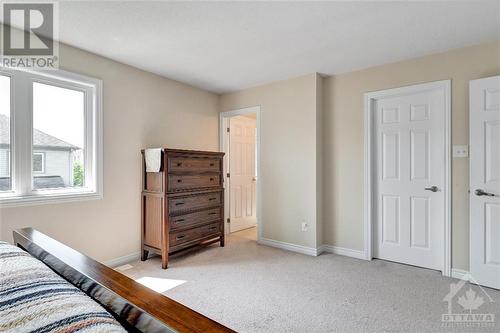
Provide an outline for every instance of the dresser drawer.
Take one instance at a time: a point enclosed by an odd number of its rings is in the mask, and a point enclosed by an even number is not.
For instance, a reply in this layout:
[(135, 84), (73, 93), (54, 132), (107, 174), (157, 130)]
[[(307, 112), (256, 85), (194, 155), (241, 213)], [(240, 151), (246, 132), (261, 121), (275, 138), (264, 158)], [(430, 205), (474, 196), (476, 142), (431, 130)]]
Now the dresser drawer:
[(168, 175), (168, 191), (170, 192), (188, 190), (202, 188), (218, 187), (221, 186), (220, 181), (220, 174), (199, 174), (197, 175)]
[(169, 206), (169, 214), (174, 215), (182, 213), (182, 212), (216, 206), (221, 204), (221, 192), (216, 192), (212, 193), (204, 194), (199, 194), (186, 197), (171, 198), (168, 202)]
[(185, 243), (213, 235), (215, 236), (220, 233), (220, 222), (210, 224), (187, 230), (170, 233), (169, 238), (169, 245), (172, 247)]
[(220, 159), (216, 158), (204, 157), (172, 157), (168, 159), (168, 168), (169, 172), (216, 172), (220, 171)]
[(170, 217), (169, 222), (170, 220), (170, 229), (172, 230), (209, 222), (213, 221), (217, 221), (221, 219), (221, 211), (220, 207), (216, 207), (218, 208), (214, 208), (202, 211)]

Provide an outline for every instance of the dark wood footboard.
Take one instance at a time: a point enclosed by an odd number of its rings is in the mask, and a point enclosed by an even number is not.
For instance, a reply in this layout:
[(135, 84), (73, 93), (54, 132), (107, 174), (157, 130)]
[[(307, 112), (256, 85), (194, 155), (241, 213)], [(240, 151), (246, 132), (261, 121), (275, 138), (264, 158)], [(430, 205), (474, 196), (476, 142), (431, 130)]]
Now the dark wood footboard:
[(83, 291), (106, 309), (130, 332), (233, 332), (232, 330), (200, 314), (177, 302), (142, 285), (122, 274), (92, 259), (32, 228), (25, 228), (14, 231), (14, 240), (16, 245), (30, 253), (68, 281)]

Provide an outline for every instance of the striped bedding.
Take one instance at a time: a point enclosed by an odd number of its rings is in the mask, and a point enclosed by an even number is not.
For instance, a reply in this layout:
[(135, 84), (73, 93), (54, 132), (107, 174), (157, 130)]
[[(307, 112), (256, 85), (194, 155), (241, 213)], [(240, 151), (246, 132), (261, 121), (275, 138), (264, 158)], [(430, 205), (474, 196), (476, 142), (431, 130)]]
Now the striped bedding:
[(50, 332), (68, 333), (73, 332), (91, 333), (98, 332), (125, 332), (124, 328), (107, 312), (97, 303), (77, 288), (62, 278), (41, 262), (22, 250), (5, 242), (0, 242), (0, 332), (37, 332), (41, 333)]

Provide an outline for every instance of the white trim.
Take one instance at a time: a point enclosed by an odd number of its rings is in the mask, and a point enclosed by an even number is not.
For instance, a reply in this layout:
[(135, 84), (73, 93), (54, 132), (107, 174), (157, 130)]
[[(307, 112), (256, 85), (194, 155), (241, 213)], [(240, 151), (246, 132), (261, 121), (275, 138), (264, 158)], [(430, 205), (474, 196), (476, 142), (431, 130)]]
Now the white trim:
[(364, 237), (365, 259), (370, 261), (373, 257), (372, 252), (373, 247), (372, 234), (373, 218), (372, 199), (372, 187), (373, 177), (371, 169), (373, 162), (372, 150), (373, 122), (372, 110), (373, 100), (384, 97), (402, 95), (417, 91), (439, 89), (443, 89), (445, 96), (445, 155), (444, 159), (445, 167), (444, 191), (445, 197), (445, 218), (443, 236), (444, 252), (442, 270), (443, 276), (451, 276), (451, 270), (451, 80), (438, 81), (384, 90), (366, 93), (364, 95), (364, 132), (365, 136), (364, 141)]
[[(265, 238), (260, 239), (258, 244), (303, 254), (311, 256), (317, 256), (323, 253), (330, 253), (360, 259), (365, 259), (365, 255), (364, 251), (356, 250), (340, 247), (329, 245), (323, 245), (318, 248), (309, 247)], [(136, 252), (128, 255), (108, 260), (103, 263), (110, 267), (117, 267), (140, 259), (140, 252)]]
[(320, 246), (320, 253), (330, 253), (343, 256), (359, 259), (364, 260), (366, 259), (366, 255), (365, 251), (356, 250), (352, 249), (335, 246), (331, 245), (325, 245), (327, 244)]
[(366, 256), (365, 260), (372, 260), (373, 257), (372, 252), (373, 247), (372, 242), (372, 223), (371, 219), (372, 213), (372, 185), (371, 187), (372, 179), (371, 167), (372, 159), (372, 117), (371, 111), (372, 105), (371, 98), (365, 93), (364, 100), (365, 98), (364, 105), (365, 109), (364, 116), (364, 201), (363, 205), (364, 207), (363, 211), (364, 227), (364, 248)]
[[(102, 80), (62, 70), (39, 71), (22, 69), (13, 69), (0, 66), (0, 74), (11, 76), (11, 98), (12, 102), (11, 119), (11, 149), (14, 153), (11, 159), (12, 190), (0, 193), (0, 207), (6, 207), (82, 200), (99, 199), (103, 198), (103, 133)], [(85, 188), (43, 189), (33, 189), (33, 172), (32, 167), (33, 145), (32, 140), (33, 134), (32, 117), (32, 87), (34, 82), (81, 91), (85, 94), (85, 159)], [(15, 96), (14, 91), (23, 92)]]
[(227, 178), (228, 169), (229, 161), (229, 155), (228, 153), (229, 149), (228, 145), (229, 141), (229, 134), (226, 129), (229, 128), (229, 118), (223, 116), (222, 121), (222, 126), (220, 130), (220, 134), (222, 142), (220, 147), (220, 151), (223, 151), (225, 154), (223, 161), (223, 178), (225, 182), (224, 191), (224, 232), (227, 236), (230, 232), (230, 225), (227, 221), (227, 219), (230, 215), (230, 204), (229, 200), (230, 196), (230, 178)]
[(0, 208), (28, 206), (49, 204), (62, 203), (81, 201), (95, 200), (99, 200), (103, 198), (102, 194), (100, 194), (93, 192), (84, 192), (80, 191), (78, 192), (72, 193), (68, 191), (65, 193), (53, 194), (45, 193), (41, 195), (35, 195), (20, 197), (16, 196), (8, 197), (3, 197), (0, 202)]
[(264, 238), (262, 238), (256, 242), (259, 244), (272, 247), (303, 254), (311, 256), (317, 256), (321, 253), (318, 249), (290, 243), (275, 240)]
[(451, 271), (451, 277), (462, 280), (469, 280), (470, 276), (470, 272), (464, 270), (452, 268)]
[(136, 261), (140, 259), (140, 252), (134, 252), (136, 253), (131, 253), (131, 254), (116, 258), (103, 262), (104, 265), (114, 268), (129, 263), (133, 261)]
[[(262, 143), (261, 140), (261, 118), (262, 106), (254, 106), (245, 108), (222, 112), (219, 115), (219, 148), (221, 152), (225, 152), (225, 143), (227, 139), (226, 125), (227, 118), (254, 113), (256, 114), (256, 121), (257, 133), (256, 137), (257, 155), (257, 200), (256, 214), (257, 216), (257, 231), (258, 233), (257, 238), (258, 242), (263, 239), (262, 232), (263, 228), (262, 211), (262, 196), (261, 150)], [(229, 227), (227, 223), (227, 219), (229, 206), (229, 195), (227, 195), (229, 189), (229, 185), (226, 185), (226, 194), (224, 197), (226, 210), (225, 215), (225, 230), (229, 230)], [(229, 180), (226, 176), (227, 172), (224, 169), (224, 178), (227, 184), (229, 184)]]

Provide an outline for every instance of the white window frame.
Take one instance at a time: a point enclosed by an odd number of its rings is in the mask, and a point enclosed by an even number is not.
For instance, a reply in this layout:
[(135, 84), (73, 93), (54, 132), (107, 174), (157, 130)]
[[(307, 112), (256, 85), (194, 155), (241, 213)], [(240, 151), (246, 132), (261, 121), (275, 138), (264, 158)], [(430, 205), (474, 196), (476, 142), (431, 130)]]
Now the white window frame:
[(34, 170), (33, 171), (34, 174), (44, 174), (45, 172), (45, 153), (43, 152), (33, 152), (33, 158), (36, 155), (40, 155), (42, 158), (41, 164), (42, 168), (40, 171)]
[[(11, 80), (11, 173), (12, 190), (0, 192), (0, 207), (4, 207), (73, 201), (99, 199), (103, 198), (103, 149), (102, 80), (62, 70), (19, 70), (0, 66), (0, 75), (9, 76)], [(85, 183), (84, 187), (51, 189), (33, 189), (33, 175), (38, 173), (33, 172), (33, 99), (33, 86), (35, 82), (84, 92), (85, 96), (84, 117), (84, 131), (85, 135), (84, 152)]]

